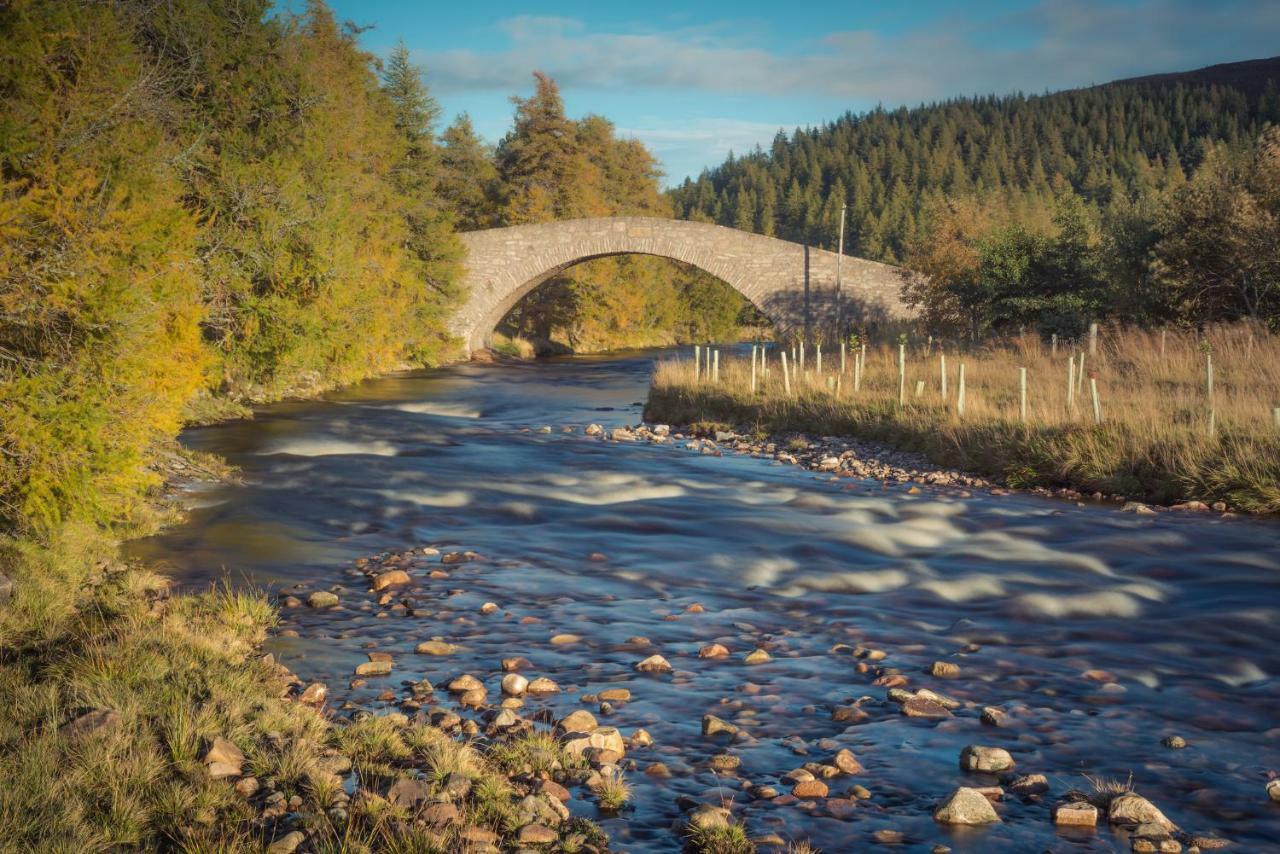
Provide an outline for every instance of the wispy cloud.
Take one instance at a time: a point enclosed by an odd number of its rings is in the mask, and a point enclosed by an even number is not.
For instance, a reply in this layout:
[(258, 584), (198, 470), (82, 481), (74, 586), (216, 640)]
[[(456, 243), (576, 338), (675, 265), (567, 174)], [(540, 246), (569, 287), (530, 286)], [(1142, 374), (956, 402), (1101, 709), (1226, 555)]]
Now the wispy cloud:
[[(839, 99), (906, 103), (964, 93), (1069, 87), (1157, 70), (1179, 70), (1215, 61), (1270, 55), (1280, 43), (1280, 4), (1266, 0), (1142, 0), (1116, 3), (1099, 0), (1065, 0), (994, 18), (980, 18), (971, 12), (890, 37), (871, 31), (832, 32), (798, 52), (781, 52), (740, 36), (727, 25), (649, 32), (599, 32), (574, 19), (524, 16), (504, 20), (499, 26), (508, 43), (493, 51), (449, 50), (422, 55), (434, 87), (443, 92), (526, 89), (530, 70), (545, 70), (565, 86), (609, 90), (662, 89), (785, 96), (799, 94)], [(1019, 33), (1016, 45), (1002, 46), (1002, 33)]]

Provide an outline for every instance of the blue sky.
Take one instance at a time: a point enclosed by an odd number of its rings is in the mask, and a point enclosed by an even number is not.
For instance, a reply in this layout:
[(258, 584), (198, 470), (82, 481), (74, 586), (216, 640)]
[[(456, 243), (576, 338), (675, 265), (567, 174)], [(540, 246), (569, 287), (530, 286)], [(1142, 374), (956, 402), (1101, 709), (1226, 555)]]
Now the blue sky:
[(532, 70), (546, 71), (559, 82), (570, 116), (597, 113), (612, 119), (622, 134), (639, 138), (660, 158), (671, 184), (721, 161), (727, 153), (767, 144), (778, 129), (822, 123), (846, 111), (918, 103), (959, 95), (1062, 89), (1154, 72), (1183, 70), (1280, 53), (1280, 2), (1269, 0), (1063, 0), (1056, 2), (861, 2), (667, 2), (626, 3), (402, 2), (398, 0), (330, 0), (339, 18), (372, 28), (361, 35), (365, 48), (382, 55), (399, 39), (405, 40), (447, 116), (466, 110), (485, 139), (495, 143), (511, 125), (510, 95), (530, 92)]

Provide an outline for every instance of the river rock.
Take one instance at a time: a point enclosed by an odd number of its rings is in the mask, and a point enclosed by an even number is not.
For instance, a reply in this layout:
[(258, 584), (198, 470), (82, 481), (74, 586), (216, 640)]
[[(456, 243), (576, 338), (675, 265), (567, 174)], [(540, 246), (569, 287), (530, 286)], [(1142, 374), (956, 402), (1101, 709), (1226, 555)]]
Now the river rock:
[(588, 436), (598, 436), (603, 434), (604, 430), (602, 426), (593, 422), (584, 429), (584, 434)]
[(499, 610), (499, 606), (493, 602), (489, 601), (482, 604), (479, 609), (479, 613), (486, 616), (495, 613)]
[(595, 730), (598, 725), (594, 716), (586, 710), (576, 710), (561, 718), (557, 725), (564, 733), (589, 733)]
[(578, 757), (586, 756), (588, 750), (609, 751), (623, 757), (626, 747), (625, 742), (620, 732), (615, 727), (599, 727), (589, 733), (570, 733), (565, 742), (565, 750), (571, 755)]
[(532, 663), (527, 658), (521, 657), (509, 657), (501, 659), (501, 666), (504, 672), (514, 672), (532, 667)]
[(735, 770), (741, 766), (741, 758), (732, 754), (718, 754), (711, 757), (707, 764), (713, 771), (722, 772), (726, 772)]
[(1273, 802), (1280, 803), (1280, 779), (1273, 779), (1266, 784), (1265, 790), (1269, 798)]
[(390, 804), (414, 808), (421, 804), (429, 801), (433, 794), (431, 781), (424, 779), (397, 778), (387, 790), (385, 797)]
[(851, 751), (847, 749), (842, 749), (835, 754), (832, 760), (832, 765), (844, 774), (851, 775), (862, 773), (864, 768)]
[(415, 653), (432, 656), (444, 656), (452, 654), (456, 651), (456, 647), (452, 644), (438, 640), (430, 640), (419, 643), (415, 648)]
[(581, 641), (581, 637), (577, 635), (569, 633), (554, 634), (550, 639), (550, 644), (557, 646), (561, 646), (573, 644)]
[(529, 684), (529, 680), (525, 677), (517, 673), (507, 673), (503, 678), (501, 684), (501, 689), (504, 694), (510, 697), (520, 697), (527, 691)]
[(706, 831), (727, 828), (731, 823), (731, 814), (728, 809), (707, 804), (701, 804), (692, 811), (687, 820), (688, 827), (692, 830)]
[(245, 758), (244, 754), (239, 747), (229, 740), (219, 736), (214, 738), (203, 759), (205, 765), (211, 778), (218, 779), (240, 776)]
[(381, 573), (375, 576), (373, 582), (373, 590), (380, 591), (393, 586), (399, 586), (411, 583), (410, 577), (404, 570), (396, 569)]
[(524, 826), (520, 829), (517, 836), (517, 841), (526, 845), (544, 845), (558, 841), (558, 833), (545, 825), (535, 823)]
[(390, 674), (393, 668), (392, 662), (385, 660), (373, 660), (356, 665), (355, 674), (362, 677), (375, 676), (382, 676)]
[(1083, 827), (1095, 827), (1097, 822), (1098, 811), (1095, 806), (1085, 801), (1073, 801), (1061, 804), (1056, 807), (1053, 814), (1055, 824), (1064, 826)]
[(946, 718), (951, 717), (950, 711), (945, 707), (934, 701), (918, 697), (911, 697), (902, 703), (900, 711), (904, 716), (916, 718)]
[(960, 755), (960, 767), (967, 771), (986, 773), (996, 773), (1014, 768), (1015, 763), (1011, 755), (1004, 748), (969, 745), (964, 748)]
[(959, 676), (961, 667), (953, 662), (941, 661), (935, 661), (930, 668), (929, 673), (935, 677), (948, 678), (953, 678)]
[(1003, 710), (994, 706), (987, 706), (982, 709), (980, 719), (983, 724), (994, 727), (1003, 727), (1008, 725), (1008, 714)]
[(597, 696), (599, 700), (607, 702), (628, 702), (631, 698), (631, 694), (629, 690), (625, 688), (611, 688), (600, 691)]
[(792, 794), (796, 797), (802, 799), (823, 798), (827, 797), (829, 789), (825, 783), (819, 780), (814, 779), (810, 780), (797, 782), (792, 789)]
[(528, 693), (537, 694), (546, 694), (559, 692), (560, 688), (555, 681), (547, 677), (538, 677), (529, 682), (526, 689)]
[(761, 664), (770, 661), (772, 657), (766, 650), (758, 648), (745, 655), (745, 662), (750, 665)]
[(312, 682), (297, 696), (298, 701), (304, 704), (314, 706), (319, 706), (323, 704), (327, 696), (327, 684), (320, 682)]
[(309, 607), (320, 609), (333, 607), (339, 605), (339, 597), (334, 593), (327, 591), (315, 591), (308, 596), (306, 601)]
[(1010, 791), (1023, 796), (1043, 794), (1050, 789), (1047, 777), (1042, 774), (1029, 774), (1016, 777), (1009, 783)]
[(1134, 826), (1148, 824), (1156, 824), (1170, 832), (1177, 829), (1176, 825), (1171, 821), (1150, 801), (1134, 792), (1127, 792), (1112, 799), (1108, 807), (1108, 819), (1111, 824)]
[(1182, 749), (1186, 748), (1188, 743), (1186, 741), (1183, 737), (1177, 735), (1173, 735), (1162, 739), (1161, 746), (1172, 749)]
[(702, 722), (702, 733), (707, 736), (713, 736), (719, 734), (725, 734), (731, 736), (736, 736), (740, 731), (737, 726), (713, 715), (703, 715)]
[(731, 652), (724, 645), (717, 643), (714, 643), (703, 646), (699, 651), (700, 658), (713, 659), (727, 658)]
[(483, 691), (483, 683), (477, 678), (470, 674), (462, 674), (448, 683), (447, 690), (453, 693), (459, 694), (478, 689)]
[(672, 671), (672, 666), (664, 657), (659, 654), (655, 654), (634, 665), (637, 671), (652, 673), (668, 673)]
[(980, 825), (1001, 821), (989, 800), (980, 792), (971, 788), (959, 787), (934, 812), (934, 819), (940, 823), (958, 825)]

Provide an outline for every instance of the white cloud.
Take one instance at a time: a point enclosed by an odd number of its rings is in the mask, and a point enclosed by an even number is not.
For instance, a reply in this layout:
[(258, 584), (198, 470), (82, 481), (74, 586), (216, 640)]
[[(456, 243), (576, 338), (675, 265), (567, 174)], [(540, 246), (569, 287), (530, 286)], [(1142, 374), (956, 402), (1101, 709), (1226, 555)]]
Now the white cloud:
[[(1212, 62), (1269, 55), (1280, 42), (1280, 4), (1263, 0), (1146, 0), (1120, 4), (1091, 0), (1066, 0), (995, 18), (954, 17), (890, 38), (871, 31), (833, 32), (817, 40), (803, 54), (778, 53), (734, 35), (727, 25), (646, 32), (594, 32), (575, 19), (525, 16), (505, 20), (498, 25), (510, 43), (496, 51), (450, 50), (422, 55), (433, 85), (443, 92), (526, 88), (531, 70), (546, 70), (565, 88), (582, 87), (610, 90), (668, 89), (781, 96), (798, 95), (904, 103), (966, 93), (1070, 87), (1159, 70), (1181, 70)], [(1017, 47), (1000, 47), (1001, 36), (1013, 32), (1023, 36)]]

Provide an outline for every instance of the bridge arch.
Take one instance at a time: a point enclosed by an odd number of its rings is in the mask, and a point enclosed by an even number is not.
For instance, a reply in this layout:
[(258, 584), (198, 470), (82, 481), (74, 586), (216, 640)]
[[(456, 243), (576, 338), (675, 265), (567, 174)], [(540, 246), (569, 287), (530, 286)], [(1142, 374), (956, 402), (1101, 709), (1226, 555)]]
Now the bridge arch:
[[(646, 254), (685, 262), (719, 278), (744, 295), (782, 332), (802, 329), (817, 335), (834, 328), (837, 315), (836, 254), (786, 241), (711, 224), (643, 217), (615, 217), (559, 221), (470, 232), (460, 235), (467, 250), (464, 281), (468, 288), (467, 302), (454, 317), (452, 329), (473, 350), (485, 347), (494, 328), (518, 301), (548, 279), (581, 262), (612, 255)], [(840, 304), (845, 318), (861, 324), (908, 318), (912, 313), (900, 300), (902, 269), (845, 255), (842, 263)]]

